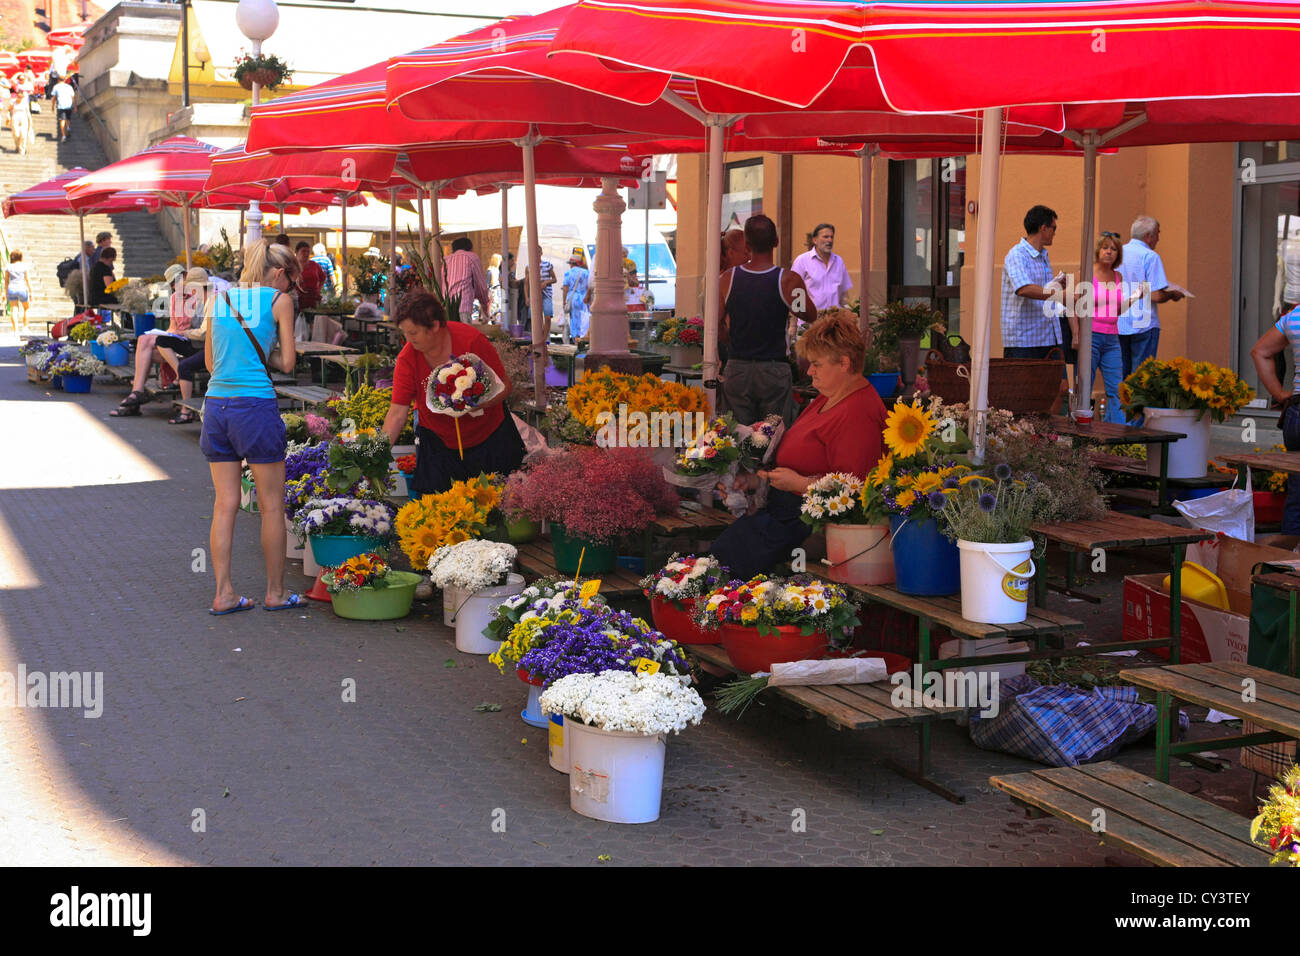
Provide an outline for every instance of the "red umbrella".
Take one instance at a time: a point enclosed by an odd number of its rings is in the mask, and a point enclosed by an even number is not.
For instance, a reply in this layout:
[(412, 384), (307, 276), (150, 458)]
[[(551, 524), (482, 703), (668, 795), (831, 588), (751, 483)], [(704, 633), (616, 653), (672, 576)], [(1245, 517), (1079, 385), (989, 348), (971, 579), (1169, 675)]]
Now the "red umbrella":
[[(156, 211), (159, 205), (156, 197), (148, 192), (125, 191), (105, 196), (93, 205), (74, 209), (68, 198), (65, 185), (77, 180), (89, 172), (83, 168), (77, 167), (61, 173), (51, 179), (9, 196), (3, 201), (3, 214), (6, 218), (17, 215), (74, 215), (78, 217), (81, 243), (78, 254), (85, 242), (84, 216), (95, 213), (112, 213), (141, 210)], [(89, 277), (87, 271), (83, 270), (83, 301), (89, 301)]]

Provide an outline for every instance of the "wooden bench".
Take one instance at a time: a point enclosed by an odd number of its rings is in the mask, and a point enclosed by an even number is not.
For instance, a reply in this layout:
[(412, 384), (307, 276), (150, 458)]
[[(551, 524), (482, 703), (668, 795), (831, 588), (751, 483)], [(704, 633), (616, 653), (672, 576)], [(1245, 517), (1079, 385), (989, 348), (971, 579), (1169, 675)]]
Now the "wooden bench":
[(1249, 842), (1250, 819), (1111, 762), (990, 777), (990, 783), (1036, 815), (1050, 814), (1096, 834), (1100, 840), (1162, 866), (1251, 867), (1269, 865), (1270, 852)]
[[(533, 542), (517, 546), (519, 566), (525, 574), (534, 577), (573, 577), (559, 572), (555, 565), (554, 555), (548, 539), (538, 539)], [(641, 576), (621, 566), (617, 566), (609, 571), (597, 574), (583, 573), (583, 580), (598, 577), (602, 582), (600, 593), (608, 598), (622, 598), (642, 596), (643, 592), (640, 584)]]
[(298, 403), (304, 408), (308, 406), (322, 403), (338, 396), (335, 392), (321, 386), (309, 385), (298, 385), (295, 380), (294, 384), (275, 384), (275, 390), (277, 395)]
[(107, 366), (107, 370), (105, 374), (116, 382), (121, 381), (130, 382), (134, 380), (135, 370), (133, 366), (123, 365), (119, 366)]
[[(886, 759), (886, 764), (901, 775), (955, 803), (965, 803), (965, 797), (951, 790), (932, 778), (930, 764), (930, 724), (937, 719), (956, 719), (966, 708), (925, 706), (919, 690), (897, 687), (888, 681), (870, 684), (801, 686), (782, 686), (773, 688), (763, 693), (777, 695), (794, 703), (810, 714), (824, 717), (830, 726), (838, 730), (867, 730), (885, 727), (916, 726), (918, 731), (918, 762), (916, 770)], [(702, 669), (719, 676), (750, 676), (734, 666), (723, 648), (711, 645), (691, 645), (687, 650), (699, 663)], [(906, 703), (897, 708), (892, 700), (895, 692), (903, 695)]]
[(696, 502), (688, 501), (682, 503), (678, 513), (673, 515), (657, 517), (650, 528), (652, 534), (661, 536), (690, 535), (697, 538), (711, 540), (720, 534), (736, 520), (730, 512), (703, 506)]
[(173, 406), (179, 409), (187, 410), (196, 414), (200, 422), (203, 420), (204, 400), (200, 398), (191, 398), (189, 399), (177, 399), (173, 401)]

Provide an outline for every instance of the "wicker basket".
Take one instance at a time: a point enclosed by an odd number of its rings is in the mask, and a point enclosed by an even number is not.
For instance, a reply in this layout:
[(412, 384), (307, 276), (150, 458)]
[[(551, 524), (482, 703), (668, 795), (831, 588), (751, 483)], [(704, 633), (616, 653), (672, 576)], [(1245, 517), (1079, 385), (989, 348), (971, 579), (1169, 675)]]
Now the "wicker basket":
[[(988, 393), (988, 407), (1004, 409), (1015, 414), (1051, 414), (1059, 411), (1063, 390), (1067, 387), (1064, 375), (1065, 363), (1058, 350), (1054, 359), (990, 358)], [(938, 351), (931, 350), (926, 361), (926, 377), (931, 393), (949, 404), (970, 402), (970, 365), (946, 362)]]

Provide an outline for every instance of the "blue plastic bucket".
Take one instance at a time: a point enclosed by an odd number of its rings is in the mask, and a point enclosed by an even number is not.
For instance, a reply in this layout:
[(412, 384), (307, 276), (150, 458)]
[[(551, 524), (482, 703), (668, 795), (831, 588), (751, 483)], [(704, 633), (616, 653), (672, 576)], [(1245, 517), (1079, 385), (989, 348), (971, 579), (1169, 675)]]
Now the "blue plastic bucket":
[(70, 393), (90, 393), (93, 377), (90, 375), (66, 375), (62, 377), (64, 391)]
[(136, 336), (142, 335), (154, 329), (156, 325), (156, 317), (151, 313), (133, 313), (133, 330)]
[(960, 554), (957, 544), (943, 535), (935, 521), (929, 519), (919, 522), (892, 515), (890, 520), (892, 552), (894, 560), (897, 590), (905, 594), (923, 596), (944, 596), (958, 593), (961, 587)]
[(50, 383), (52, 388), (58, 390), (63, 390), (63, 376), (56, 374), (51, 374)]
[(101, 361), (106, 361), (105, 355), (106, 356), (105, 346), (100, 345), (98, 342), (92, 341), (89, 346), (92, 357)]
[(129, 360), (129, 350), (126, 344), (118, 342), (102, 348), (103, 354), (101, 359), (111, 366), (123, 366), (128, 364)]
[(313, 535), (308, 535), (308, 541), (312, 548), (314, 559), (322, 568), (337, 567), (350, 558), (369, 552), (375, 551), (384, 545), (384, 539), (380, 537), (344, 535)]
[(898, 372), (882, 372), (878, 373), (871, 373), (866, 376), (869, 382), (878, 393), (882, 399), (889, 399), (898, 391), (899, 377)]

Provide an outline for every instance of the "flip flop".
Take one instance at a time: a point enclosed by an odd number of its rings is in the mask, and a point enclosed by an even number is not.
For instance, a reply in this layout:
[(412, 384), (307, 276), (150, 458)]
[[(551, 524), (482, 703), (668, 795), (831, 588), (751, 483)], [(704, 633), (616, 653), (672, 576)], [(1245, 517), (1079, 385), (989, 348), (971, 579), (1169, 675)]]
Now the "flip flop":
[(237, 604), (225, 610), (220, 611), (209, 609), (209, 614), (213, 616), (222, 616), (232, 614), (237, 612), (250, 610), (256, 606), (255, 602), (245, 597), (241, 596)]
[(304, 604), (302, 595), (295, 593), (291, 595), (286, 603), (279, 605), (264, 605), (264, 611), (278, 611), (300, 607)]

